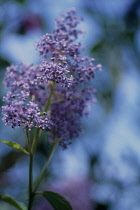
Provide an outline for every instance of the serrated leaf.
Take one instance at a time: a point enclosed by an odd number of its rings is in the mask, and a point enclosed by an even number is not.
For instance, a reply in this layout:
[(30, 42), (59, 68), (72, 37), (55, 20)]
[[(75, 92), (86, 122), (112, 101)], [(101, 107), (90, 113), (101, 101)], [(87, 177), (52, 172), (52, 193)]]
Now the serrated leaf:
[(72, 208), (69, 202), (61, 195), (57, 193), (50, 191), (44, 191), (39, 193), (42, 194), (52, 206), (54, 209), (55, 210), (72, 210)]
[(20, 145), (15, 142), (9, 141), (5, 141), (0, 139), (1, 142), (13, 148), (21, 151), (27, 154), (30, 154), (25, 150), (27, 149), (25, 149)]
[(18, 209), (21, 210), (27, 210), (27, 207), (22, 203), (16, 201), (15, 198), (6, 194), (2, 194), (1, 196), (0, 194), (0, 200), (1, 200), (11, 205), (12, 206), (13, 206)]

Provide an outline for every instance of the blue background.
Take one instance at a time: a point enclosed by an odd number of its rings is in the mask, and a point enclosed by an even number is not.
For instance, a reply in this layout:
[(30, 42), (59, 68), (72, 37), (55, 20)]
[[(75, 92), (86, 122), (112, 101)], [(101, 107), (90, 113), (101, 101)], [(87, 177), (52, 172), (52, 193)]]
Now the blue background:
[[(93, 85), (97, 91), (95, 97), (97, 102), (89, 105), (90, 112), (88, 116), (82, 119), (83, 125), (83, 131), (80, 137), (70, 146), (68, 150), (63, 151), (59, 148), (50, 167), (49, 181), (59, 180), (64, 181), (73, 177), (76, 179), (90, 180), (90, 197), (93, 202), (93, 208), (97, 210), (101, 209), (118, 210), (140, 210), (140, 128), (140, 89), (139, 85), (140, 81), (140, 2), (137, 0), (119, 0), (115, 1), (109, 0), (58, 0), (60, 1), (52, 0), (31, 0), (27, 1), (21, 0), (0, 1), (0, 52), (1, 106), (3, 103), (2, 98), (6, 91), (3, 86), (2, 81), (4, 77), (5, 68), (11, 63), (17, 64), (22, 61), (27, 64), (34, 63), (38, 63), (38, 56), (35, 49), (36, 43), (43, 34), (52, 32), (54, 25), (54, 21), (57, 16), (71, 8), (76, 8), (77, 14), (85, 19), (80, 26), (85, 32), (84, 36), (80, 38), (86, 49), (86, 54), (96, 59), (96, 64), (101, 63), (103, 67), (101, 72), (97, 72), (94, 80)], [(24, 200), (26, 191), (28, 178), (26, 174), (28, 159), (18, 153), (14, 154), (11, 149), (0, 143), (0, 177), (1, 187), (0, 191), (9, 193)], [(25, 146), (25, 135), (23, 130), (17, 129), (13, 130), (0, 121), (0, 139), (15, 141)], [(45, 153), (40, 146), (36, 159), (35, 177), (40, 170), (40, 166), (45, 159)], [(3, 209), (8, 209), (7, 205), (1, 203)], [(5, 161), (9, 161), (9, 165)]]

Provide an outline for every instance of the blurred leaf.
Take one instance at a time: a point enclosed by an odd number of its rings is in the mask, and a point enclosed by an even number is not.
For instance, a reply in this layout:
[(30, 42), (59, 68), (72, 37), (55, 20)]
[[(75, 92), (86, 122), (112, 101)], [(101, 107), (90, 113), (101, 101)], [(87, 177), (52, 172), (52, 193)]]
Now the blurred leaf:
[(10, 168), (17, 162), (20, 157), (23, 157), (21, 156), (25, 154), (21, 151), (13, 150), (9, 152), (2, 156), (0, 160), (0, 172), (2, 177), (2, 173), (6, 171), (5, 170), (9, 169)]
[(13, 206), (20, 210), (27, 210), (26, 206), (22, 203), (16, 201), (15, 198), (6, 194), (2, 194), (4, 195), (0, 195), (0, 200), (1, 200), (11, 205), (12, 206)]
[(2, 69), (3, 67), (3, 69), (10, 65), (10, 62), (1, 56), (0, 57), (0, 69)]
[(109, 203), (96, 203), (95, 206), (95, 210), (108, 210), (110, 206)]
[(15, 2), (21, 3), (21, 4), (26, 2), (24, 1), (26, 0), (15, 0)]
[(124, 19), (127, 29), (128, 30), (134, 33), (135, 35), (136, 30), (139, 26), (139, 12), (138, 12), (140, 8), (140, 1), (136, 0), (134, 0), (134, 2), (133, 0), (127, 9), (124, 16)]
[(98, 164), (99, 160), (99, 159), (98, 155), (94, 155), (90, 157), (90, 166), (93, 167), (97, 164)]
[(72, 210), (72, 208), (70, 204), (64, 197), (57, 193), (50, 191), (43, 191), (45, 192), (41, 192), (38, 194), (42, 194), (52, 206), (54, 209), (55, 210)]
[(24, 153), (29, 154), (23, 147), (15, 142), (7, 141), (2, 140), (0, 139), (1, 142), (15, 149), (17, 149), (24, 152)]
[(93, 45), (93, 46), (90, 51), (92, 52), (90, 53), (94, 53), (97, 52), (101, 49), (102, 49), (105, 43), (105, 41), (106, 40), (102, 39), (100, 41)]
[(25, 3), (26, 0), (0, 0), (0, 3), (10, 2), (10, 1), (19, 3), (23, 4), (21, 3)]

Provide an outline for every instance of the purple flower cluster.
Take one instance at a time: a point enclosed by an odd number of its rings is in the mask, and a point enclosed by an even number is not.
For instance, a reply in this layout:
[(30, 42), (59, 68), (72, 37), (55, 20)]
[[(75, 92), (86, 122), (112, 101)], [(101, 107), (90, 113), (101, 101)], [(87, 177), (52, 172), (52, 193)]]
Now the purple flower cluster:
[(80, 43), (76, 43), (77, 36), (82, 33), (77, 27), (81, 19), (77, 15), (75, 9), (70, 9), (69, 11), (59, 17), (56, 21), (56, 27), (53, 33), (44, 35), (37, 44), (37, 49), (41, 58), (40, 64), (36, 66), (32, 65), (27, 66), (21, 63), (17, 66), (12, 65), (7, 68), (4, 84), (10, 90), (4, 98), (6, 105), (2, 107), (3, 119), (7, 124), (13, 127), (18, 126), (22, 126), (27, 129), (30, 129), (34, 127), (49, 131), (49, 141), (58, 140), (64, 149), (70, 142), (70, 140), (78, 136), (81, 130), (81, 118), (83, 115), (87, 102), (93, 97), (94, 89), (90, 86), (90, 82), (94, 77), (94, 70), (102, 67), (99, 65), (95, 66), (93, 63), (94, 59), (82, 56), (82, 52), (83, 50)]

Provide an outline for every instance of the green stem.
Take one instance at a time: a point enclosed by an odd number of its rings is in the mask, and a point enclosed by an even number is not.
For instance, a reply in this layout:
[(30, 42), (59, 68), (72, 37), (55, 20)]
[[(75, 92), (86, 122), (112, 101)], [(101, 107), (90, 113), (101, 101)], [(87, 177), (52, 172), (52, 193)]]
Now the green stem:
[[(50, 105), (52, 95), (53, 95), (54, 88), (56, 84), (55, 81), (52, 85), (52, 87), (51, 87), (49, 96), (45, 106), (44, 111), (45, 113), (47, 111)], [(35, 138), (34, 138), (32, 146), (32, 150), (31, 148), (33, 154), (34, 154), (36, 147), (38, 139), (42, 131), (42, 130), (38, 128), (36, 132)]]
[[(42, 131), (41, 129), (37, 128), (35, 136), (32, 145), (31, 143), (28, 131), (26, 130), (27, 139), (29, 150), (30, 155), (29, 172), (29, 197), (28, 206), (28, 210), (31, 210), (32, 206), (33, 198), (34, 200), (35, 193), (44, 175), (46, 169), (49, 163), (52, 156), (52, 154), (56, 147), (56, 146), (54, 143), (52, 150), (46, 163), (45, 164), (43, 169), (36, 184), (34, 191), (33, 190), (33, 162), (34, 154), (35, 152), (38, 139)], [(51, 88), (49, 96), (44, 109), (44, 112), (46, 112), (49, 108), (51, 100), (51, 96), (52, 97), (55, 85), (55, 83), (53, 83)]]
[(33, 198), (34, 200), (33, 185), (33, 160), (36, 146), (38, 138), (39, 138), (40, 133), (40, 129), (37, 129), (35, 137), (33, 142), (31, 146), (31, 142), (28, 134), (26, 131), (27, 137), (29, 148), (30, 157), (29, 168), (29, 197), (28, 206), (28, 210), (31, 210), (32, 206)]
[(33, 171), (33, 156), (30, 152), (30, 156), (29, 171), (29, 197), (28, 206), (28, 210), (31, 210), (33, 199), (34, 195), (32, 191), (32, 186), (33, 182), (32, 177), (33, 179), (33, 173), (32, 175)]
[(41, 129), (37, 128), (35, 138), (34, 138), (31, 150), (32, 154), (34, 155), (37, 143), (39, 137), (41, 133)]
[(33, 198), (34, 196), (32, 188), (34, 187), (32, 187), (33, 183), (33, 155), (31, 149), (31, 141), (30, 137), (29, 132), (30, 131), (26, 130), (27, 142), (28, 144), (29, 156), (30, 154), (29, 159), (30, 157), (29, 164), (29, 182), (28, 191), (29, 195), (28, 206), (28, 210), (31, 210), (32, 206)]
[(47, 168), (54, 153), (54, 151), (55, 151), (58, 144), (59, 143), (55, 142), (52, 147), (51, 151), (48, 158), (45, 163), (43, 168), (39, 176), (39, 178), (38, 178), (33, 191), (35, 193), (39, 186), (45, 174)]
[(53, 96), (53, 92), (56, 84), (55, 81), (52, 85), (51, 90), (50, 88), (50, 93), (46, 104), (44, 110), (45, 113), (48, 109), (50, 105), (52, 94)]
[(31, 145), (29, 133), (28, 129), (26, 129), (26, 134), (28, 147), (28, 151), (30, 152), (30, 149)]

